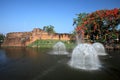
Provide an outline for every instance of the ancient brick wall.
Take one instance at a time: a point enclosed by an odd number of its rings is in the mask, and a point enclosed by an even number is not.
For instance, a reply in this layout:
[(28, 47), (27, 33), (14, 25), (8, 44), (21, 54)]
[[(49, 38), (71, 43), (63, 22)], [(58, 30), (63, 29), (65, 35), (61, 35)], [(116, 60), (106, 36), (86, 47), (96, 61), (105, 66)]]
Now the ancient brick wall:
[(3, 46), (25, 46), (35, 41), (36, 40), (40, 40), (40, 39), (44, 40), (48, 39), (59, 40), (70, 40), (70, 34), (63, 33), (63, 34), (56, 33), (54, 34), (50, 34), (46, 32), (41, 29), (37, 28), (34, 28), (32, 31), (28, 32), (12, 32), (7, 34), (5, 39), (2, 45)]

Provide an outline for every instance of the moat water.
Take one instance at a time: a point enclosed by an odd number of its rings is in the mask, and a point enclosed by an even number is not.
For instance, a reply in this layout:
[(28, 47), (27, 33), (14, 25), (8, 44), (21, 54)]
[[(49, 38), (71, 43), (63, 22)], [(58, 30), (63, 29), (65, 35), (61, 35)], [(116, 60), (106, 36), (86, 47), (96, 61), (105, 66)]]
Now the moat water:
[(70, 67), (68, 64), (68, 63), (71, 58), (72, 50), (69, 50), (69, 55), (50, 55), (49, 52), (51, 52), (52, 49), (44, 49), (22, 48), (0, 48), (0, 80), (120, 80), (120, 50), (112, 51), (106, 51), (108, 55), (104, 56), (99, 56), (100, 62), (101, 62), (101, 66), (99, 70), (91, 71), (78, 70)]

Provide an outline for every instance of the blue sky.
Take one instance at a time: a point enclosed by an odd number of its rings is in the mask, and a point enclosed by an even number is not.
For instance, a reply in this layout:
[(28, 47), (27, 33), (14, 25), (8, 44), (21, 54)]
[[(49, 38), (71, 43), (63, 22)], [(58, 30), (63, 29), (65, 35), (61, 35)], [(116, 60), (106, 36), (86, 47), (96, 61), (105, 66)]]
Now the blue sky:
[(73, 18), (77, 17), (76, 14), (85, 12), (88, 13), (94, 12), (94, 11), (103, 9), (107, 9), (120, 8), (120, 0), (0, 0), (0, 33), (4, 33), (5, 34), (11, 32), (19, 32), (28, 31), (32, 31), (33, 28), (43, 28), (43, 26), (52, 25), (55, 27), (55, 31), (59, 33), (68, 33), (72, 31), (74, 29), (72, 25), (73, 23)]

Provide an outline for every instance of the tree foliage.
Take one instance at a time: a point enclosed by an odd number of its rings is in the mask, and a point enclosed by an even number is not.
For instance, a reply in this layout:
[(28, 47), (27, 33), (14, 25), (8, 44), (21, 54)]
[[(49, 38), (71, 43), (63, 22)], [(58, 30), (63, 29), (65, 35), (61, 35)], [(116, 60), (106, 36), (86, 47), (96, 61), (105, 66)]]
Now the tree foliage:
[(86, 13), (79, 13), (81, 14), (76, 14), (77, 16), (77, 18), (74, 18), (73, 26), (76, 25), (77, 26), (82, 24), (83, 22), (83, 20), (82, 19), (86, 17), (88, 14)]
[(0, 44), (3, 43), (5, 36), (4, 35), (0, 33)]
[(97, 34), (99, 34), (103, 35), (109, 31), (112, 31), (110, 32), (115, 33), (117, 29), (117, 27), (120, 23), (120, 9), (116, 8), (115, 8), (111, 10), (106, 10), (108, 9), (104, 10), (98, 10), (89, 14), (84, 15), (86, 16), (82, 15), (83, 14), (78, 15), (76, 29), (75, 29), (78, 34), (81, 30), (88, 31), (86, 32), (91, 33), (91, 31), (98, 32)]
[(49, 33), (50, 34), (51, 34), (55, 33), (54, 26), (50, 25), (49, 26), (45, 26), (44, 25), (43, 30)]

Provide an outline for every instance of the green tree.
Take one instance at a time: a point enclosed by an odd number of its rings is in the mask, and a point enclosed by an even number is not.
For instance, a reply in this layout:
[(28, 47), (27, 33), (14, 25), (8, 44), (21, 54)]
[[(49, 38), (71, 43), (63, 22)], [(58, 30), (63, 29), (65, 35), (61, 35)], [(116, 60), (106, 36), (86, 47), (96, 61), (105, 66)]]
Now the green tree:
[(5, 37), (4, 35), (0, 33), (0, 46), (3, 42)]
[(76, 14), (77, 16), (77, 18), (74, 18), (73, 21), (73, 27), (75, 25), (76, 26), (81, 25), (83, 23), (83, 19), (89, 14), (87, 13), (79, 13), (81, 14)]
[(44, 25), (43, 30), (49, 33), (50, 34), (54, 34), (55, 33), (54, 26), (50, 25), (49, 26), (45, 26)]
[[(78, 26), (81, 26), (85, 22), (82, 20), (85, 19), (86, 16), (88, 15), (87, 13), (80, 13), (80, 14), (77, 14), (77, 18), (75, 18), (73, 19), (73, 27), (75, 25), (75, 27), (74, 28), (75, 30), (73, 31), (72, 37), (74, 37), (75, 38), (76, 36), (77, 42), (79, 43), (79, 42), (83, 42), (84, 40), (83, 39), (84, 39), (84, 35), (83, 35), (84, 34), (82, 30), (79, 30), (79, 31), (76, 28), (79, 28)], [(86, 29), (83, 26), (82, 28)], [(79, 38), (78, 38), (79, 37)], [(79, 40), (78, 40), (79, 39)]]

